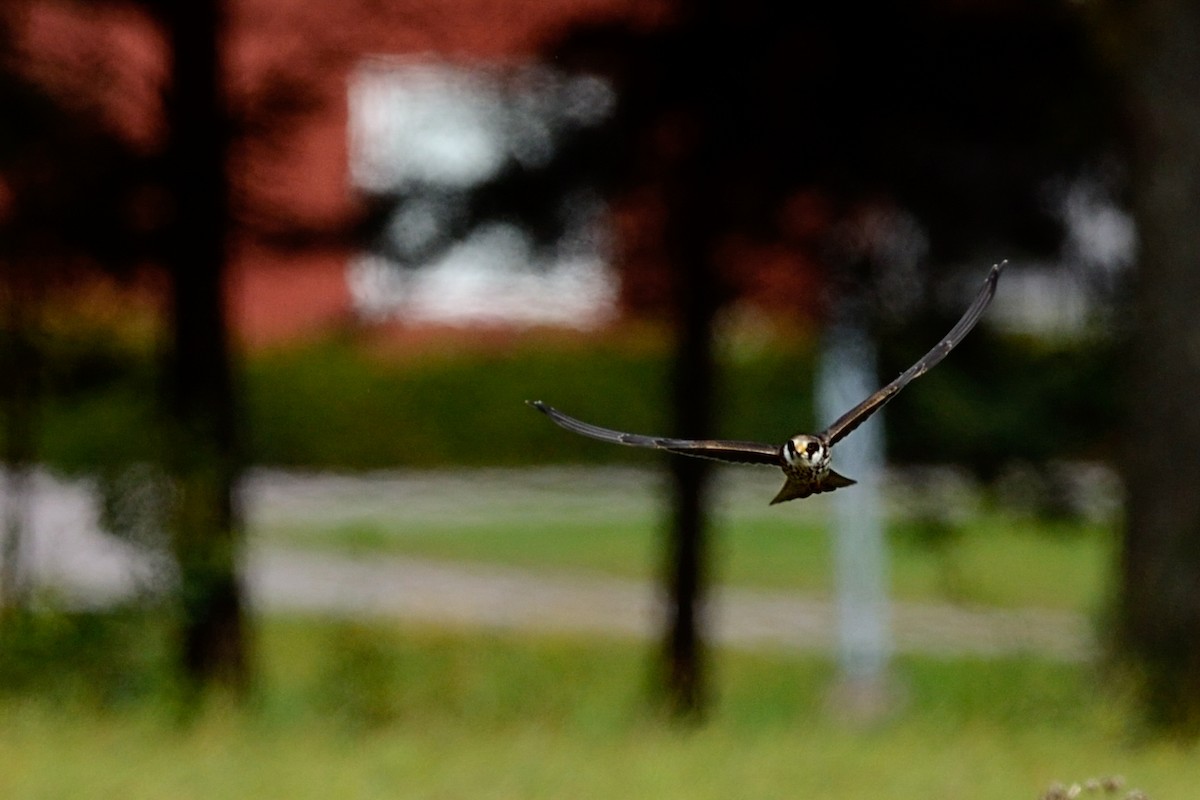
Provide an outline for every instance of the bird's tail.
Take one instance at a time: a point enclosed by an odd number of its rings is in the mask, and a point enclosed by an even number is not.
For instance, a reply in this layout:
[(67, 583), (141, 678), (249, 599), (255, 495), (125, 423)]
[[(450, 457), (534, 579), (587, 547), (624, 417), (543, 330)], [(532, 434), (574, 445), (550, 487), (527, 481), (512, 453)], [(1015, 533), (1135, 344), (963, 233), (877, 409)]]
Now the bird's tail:
[(789, 476), (780, 491), (771, 502), (771, 505), (796, 499), (802, 499), (814, 494), (833, 491), (837, 489), (853, 485), (857, 482), (846, 477), (830, 469), (818, 482), (803, 481)]

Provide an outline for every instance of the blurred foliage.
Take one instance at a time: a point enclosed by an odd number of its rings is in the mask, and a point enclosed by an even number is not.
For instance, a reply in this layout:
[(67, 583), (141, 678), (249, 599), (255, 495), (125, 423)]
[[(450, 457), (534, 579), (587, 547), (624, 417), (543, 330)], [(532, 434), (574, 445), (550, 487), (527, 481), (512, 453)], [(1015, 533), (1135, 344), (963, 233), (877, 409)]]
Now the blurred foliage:
[[(669, 358), (666, 348), (599, 339), (572, 343), (542, 342), (533, 336), (503, 348), (479, 347), (393, 358), (349, 340), (337, 339), (248, 356), (244, 367), (248, 462), (298, 468), (359, 470), (395, 467), (526, 465), (551, 462), (646, 463), (654, 456), (631, 448), (613, 447), (563, 434), (524, 404), (537, 398), (598, 424), (634, 431), (670, 433), (664, 402)], [(1021, 337), (1001, 337), (981, 331), (963, 343), (952, 358), (901, 394), (886, 410), (889, 454), (893, 462), (959, 463), (990, 479), (1012, 460), (1041, 464), (1054, 459), (1103, 458), (1113, 445), (1121, 400), (1116, 390), (1116, 345), (1080, 340), (1049, 343)], [(49, 342), (41, 450), (48, 465), (71, 472), (104, 473), (116, 465), (151, 461), (160, 451), (154, 356), (147, 348), (83, 334)], [(775, 343), (724, 356), (718, 414), (722, 436), (770, 441), (829, 422), (814, 419), (812, 405), (813, 347), (809, 345)], [(908, 332), (881, 341), (881, 382), (907, 367), (937, 335), (932, 324), (926, 337)]]
[[(1118, 343), (1111, 340), (1074, 339), (1051, 342), (1031, 337), (998, 337), (984, 330), (969, 336), (948, 360), (898, 396), (886, 409), (889, 456), (895, 462), (953, 463), (967, 466), (989, 480), (1007, 463), (1014, 460), (1042, 464), (1055, 459), (1105, 459), (1115, 442), (1122, 411), (1118, 380)], [(908, 337), (895, 342), (885, 339), (881, 342), (883, 375), (897, 374), (922, 354), (911, 342), (937, 340), (935, 325), (924, 339)]]
[(66, 611), (43, 608), (10, 610), (0, 617), (0, 697), (35, 694), (63, 703), (105, 708), (130, 704), (161, 694), (169, 683), (167, 639), (161, 616), (136, 607), (114, 608), (101, 611)]
[[(251, 456), (256, 463), (303, 467), (370, 468), (395, 466), (516, 465), (556, 462), (604, 463), (648, 461), (647, 453), (567, 436), (528, 409), (523, 402), (538, 398), (584, 419), (623, 430), (670, 434), (664, 399), (669, 357), (665, 350), (635, 349), (604, 343), (563, 347), (528, 342), (502, 352), (473, 351), (396, 364), (335, 343), (257, 357), (247, 364)], [(1115, 385), (1115, 348), (1083, 341), (1046, 345), (1035, 340), (981, 336), (965, 343), (955, 359), (922, 379), (890, 405), (887, 420), (889, 455), (896, 462), (961, 463), (990, 479), (1010, 460), (1043, 463), (1052, 459), (1102, 457), (1113, 438), (1120, 410)], [(822, 427), (828, 420), (815, 420), (812, 405), (813, 347), (775, 345), (724, 360), (718, 405), (719, 435), (776, 442), (797, 431)], [(899, 372), (922, 352), (883, 342), (881, 381)]]
[[(663, 399), (669, 355), (662, 349), (632, 349), (606, 344), (547, 348), (532, 342), (503, 352), (473, 351), (396, 364), (345, 346), (331, 344), (256, 358), (247, 365), (251, 451), (257, 463), (348, 468), (411, 466), (538, 464), (550, 461), (607, 462), (648, 458), (648, 454), (608, 447), (565, 436), (525, 405), (526, 400), (542, 399), (575, 414), (631, 430), (666, 431), (668, 424)], [(797, 356), (772, 351), (731, 366), (723, 413), (728, 435), (774, 437), (772, 419), (810, 419), (807, 366), (796, 371)], [(779, 403), (761, 406), (765, 396), (779, 397)], [(798, 360), (807, 365), (812, 359), (801, 353)]]
[(40, 333), (38, 341), (43, 386), (39, 454), (47, 464), (69, 472), (101, 472), (122, 464), (157, 461), (163, 450), (159, 437), (157, 389), (159, 381), (155, 356), (145, 340), (133, 340), (113, 334), (105, 328), (75, 327)]

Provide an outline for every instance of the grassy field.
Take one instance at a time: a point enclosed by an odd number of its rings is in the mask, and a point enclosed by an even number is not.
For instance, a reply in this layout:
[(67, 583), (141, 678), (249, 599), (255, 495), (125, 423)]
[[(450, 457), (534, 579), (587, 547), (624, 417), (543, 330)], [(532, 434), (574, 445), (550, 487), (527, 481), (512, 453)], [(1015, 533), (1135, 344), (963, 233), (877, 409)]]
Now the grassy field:
[[(903, 599), (941, 600), (1006, 607), (1029, 605), (1091, 611), (1101, 599), (1112, 540), (1100, 531), (1086, 531), (1072, 537), (1051, 537), (1025, 529), (1000, 515), (991, 515), (968, 525), (960, 542), (937, 550), (914, 542), (902, 523), (892, 526), (893, 549), (890, 569), (894, 596)], [(274, 532), (280, 541), (353, 552), (373, 552), (531, 567), (595, 571), (625, 577), (654, 577), (662, 545), (655, 522), (649, 521), (619, 527), (597, 522), (540, 522), (466, 526), (447, 531), (400, 524), (350, 523), (327, 531), (298, 528)], [(718, 533), (715, 573), (720, 581), (731, 585), (829, 594), (832, 580), (831, 556), (827, 530), (816, 524), (763, 520), (727, 523)]]
[(0, 796), (7, 798), (472, 798), (802, 798), (932, 800), (1032, 800), (1051, 783), (1121, 774), (1127, 790), (1140, 786), (1155, 800), (1195, 797), (1197, 748), (1140, 740), (1125, 726), (1123, 701), (1096, 690), (1096, 675), (1087, 667), (1022, 660), (981, 661), (905, 659), (896, 666), (900, 703), (891, 717), (865, 728), (841, 720), (830, 703), (831, 669), (822, 658), (714, 653), (714, 710), (703, 727), (680, 730), (647, 709), (648, 650), (626, 642), (453, 633), (398, 626), (355, 626), (273, 619), (263, 628), (258, 649), (263, 677), (251, 708), (239, 711), (216, 702), (197, 718), (182, 722), (163, 704), (127, 703), (104, 707), (76, 700), (0, 697)]
[[(570, 468), (563, 470), (507, 470), (401, 474), (364, 484), (354, 497), (315, 493), (312, 504), (286, 514), (259, 514), (252, 535), (271, 543), (346, 552), (387, 554), (494, 563), (531, 568), (588, 571), (635, 578), (654, 578), (664, 553), (660, 476), (652, 471)], [(1040, 522), (1007, 510), (981, 506), (959, 513), (952, 523), (934, 523), (908, 512), (889, 516), (890, 576), (894, 597), (1007, 607), (1037, 606), (1097, 613), (1103, 609), (1116, 539), (1112, 525), (1076, 521)], [(712, 547), (713, 579), (730, 585), (828, 594), (831, 590), (830, 508), (826, 497), (771, 508), (765, 504), (777, 482), (771, 472), (724, 470), (718, 497)]]
[[(27, 690), (0, 673), (0, 798), (494, 798), (831, 798), (835, 800), (1033, 800), (1051, 784), (1122, 775), (1126, 781), (1113, 799), (1136, 787), (1155, 800), (1194, 797), (1199, 748), (1149, 739), (1135, 726), (1130, 706), (1091, 665), (1018, 657), (989, 660), (905, 656), (894, 663), (894, 706), (886, 717), (864, 726), (843, 717), (830, 659), (814, 654), (717, 650), (710, 655), (712, 710), (701, 727), (673, 726), (650, 698), (654, 646), (625, 640), (442, 629), (399, 623), (356, 624), (276, 617), (262, 620), (255, 643), (258, 682), (248, 707), (214, 701), (197, 716), (182, 715), (172, 693), (147, 677), (166, 648), (138, 646), (146, 632), (127, 622), (113, 631), (103, 624), (41, 628), (30, 649), (37, 662), (18, 677)], [(569, 469), (394, 473), (312, 481), (282, 474), (259, 479), (251, 510), (252, 536), (264, 543), (649, 577), (662, 551), (657, 479), (652, 471)], [(984, 505), (954, 516), (951, 528), (894, 508), (890, 526), (892, 582), (899, 597), (1096, 611), (1103, 602), (1113, 532), (1100, 525), (1038, 522)], [(713, 560), (718, 579), (740, 585), (824, 592), (829, 588), (828, 505), (823, 498), (799, 508), (766, 507), (775, 476), (731, 471), (736, 482), (719, 486)], [(125, 656), (112, 671), (101, 666), (115, 638)]]

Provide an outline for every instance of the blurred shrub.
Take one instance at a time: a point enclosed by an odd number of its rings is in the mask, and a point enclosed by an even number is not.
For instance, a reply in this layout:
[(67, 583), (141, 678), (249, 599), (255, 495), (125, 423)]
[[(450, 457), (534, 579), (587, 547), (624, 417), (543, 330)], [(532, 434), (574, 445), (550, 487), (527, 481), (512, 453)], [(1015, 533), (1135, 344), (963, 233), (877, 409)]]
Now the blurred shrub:
[[(1117, 439), (1123, 399), (1119, 389), (1117, 343), (1078, 340), (1053, 343), (1022, 337), (998, 338), (981, 331), (964, 341), (951, 357), (888, 405), (888, 452), (895, 462), (958, 463), (989, 480), (996, 477), (1008, 463), (1016, 461), (1042, 465), (1054, 459), (1106, 460)], [(883, 360), (896, 374), (920, 354), (883, 343)]]
[(63, 328), (39, 334), (36, 343), (39, 360), (38, 394), (40, 401), (36, 432), (41, 459), (62, 470), (93, 472), (112, 465), (152, 460), (161, 453), (156, 424), (157, 393), (156, 362), (148, 339), (130, 340), (104, 328)]
[[(566, 435), (524, 404), (538, 398), (597, 424), (646, 433), (671, 433), (665, 405), (669, 357), (661, 341), (634, 345), (616, 340), (545, 340), (527, 336), (508, 344), (392, 358), (340, 339), (248, 356), (243, 377), (246, 448), (249, 463), (302, 468), (356, 469), (651, 461), (654, 455)], [(1115, 346), (1083, 342), (1051, 344), (1020, 338), (998, 338), (978, 330), (945, 362), (887, 406), (889, 456), (894, 462), (959, 463), (990, 479), (1013, 459), (1036, 464), (1057, 458), (1103, 458), (1113, 442), (1120, 411)], [(62, 470), (100, 472), (117, 465), (153, 460), (161, 451), (156, 424), (155, 360), (151, 352), (123, 349), (100, 342), (58, 348), (49, 367), (41, 437), (44, 459)], [(718, 402), (721, 436), (772, 441), (829, 423), (812, 415), (812, 347), (774, 344), (726, 358)], [(881, 344), (881, 381), (896, 375), (923, 352), (928, 339), (913, 333)]]
[[(463, 352), (396, 364), (348, 345), (328, 343), (254, 358), (249, 364), (246, 377), (249, 447), (254, 462), (291, 466), (317, 466), (355, 469), (406, 466), (521, 464), (572, 457), (572, 442), (562, 442), (524, 402), (543, 396), (577, 412), (601, 413), (615, 405), (632, 412), (631, 424), (659, 426), (657, 394), (661, 360), (599, 348), (583, 352), (524, 348), (514, 351)], [(604, 452), (583, 452), (578, 460), (605, 460)]]
[[(405, 466), (536, 464), (550, 462), (627, 462), (654, 458), (641, 451), (609, 446), (564, 434), (524, 405), (526, 399), (542, 399), (571, 414), (602, 425), (648, 433), (670, 433), (666, 409), (668, 356), (663, 349), (635, 349), (609, 344), (540, 347), (530, 341), (503, 352), (467, 352), (395, 365), (345, 346), (326, 345), (290, 351), (252, 360), (248, 377), (251, 451), (257, 463), (350, 468)], [(896, 462), (959, 463), (990, 479), (1012, 460), (1036, 463), (1065, 458), (1102, 458), (1114, 438), (1121, 400), (1115, 391), (1115, 348), (1080, 342), (1049, 346), (1032, 340), (978, 336), (889, 405), (886, 413), (889, 455)], [(777, 442), (795, 432), (822, 427), (830, 421), (813, 418), (812, 349), (772, 347), (724, 363), (718, 406), (721, 436)], [(881, 350), (881, 381), (898, 374), (922, 353), (885, 341)]]
[[(407, 466), (538, 464), (549, 461), (606, 462), (646, 458), (646, 454), (567, 436), (526, 405), (525, 400), (541, 399), (577, 416), (624, 429), (665, 433), (670, 429), (665, 408), (667, 358), (661, 351), (625, 348), (610, 344), (541, 347), (528, 342), (514, 349), (470, 351), (396, 364), (348, 346), (329, 344), (283, 352), (251, 360), (247, 377), (250, 449), (256, 463), (347, 468)], [(807, 357), (798, 370), (795, 359), (774, 353), (733, 366), (721, 407), (727, 435), (780, 437), (777, 420), (810, 419)]]
[(138, 701), (164, 691), (169, 683), (169, 659), (164, 625), (160, 617), (140, 608), (116, 608), (103, 611), (8, 610), (0, 619), (0, 695), (37, 694), (64, 702), (107, 707)]

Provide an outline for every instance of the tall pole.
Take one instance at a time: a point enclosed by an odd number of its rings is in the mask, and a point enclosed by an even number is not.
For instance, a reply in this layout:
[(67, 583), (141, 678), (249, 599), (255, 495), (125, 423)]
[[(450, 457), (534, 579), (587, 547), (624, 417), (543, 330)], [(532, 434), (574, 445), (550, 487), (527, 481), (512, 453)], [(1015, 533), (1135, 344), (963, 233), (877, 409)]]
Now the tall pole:
[[(887, 702), (888, 666), (892, 651), (887, 583), (887, 554), (882, 511), (881, 481), (884, 458), (882, 415), (878, 413), (837, 446), (837, 469), (859, 481), (854, 488), (829, 495), (834, 512), (833, 533), (838, 640), (839, 695), (843, 709), (856, 716), (876, 716)], [(862, 327), (843, 320), (829, 329), (820, 354), (817, 375), (816, 400), (821, 419), (834, 419), (877, 388), (875, 346)]]

